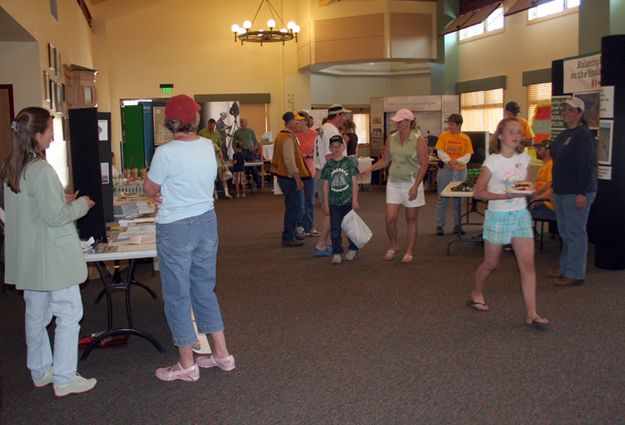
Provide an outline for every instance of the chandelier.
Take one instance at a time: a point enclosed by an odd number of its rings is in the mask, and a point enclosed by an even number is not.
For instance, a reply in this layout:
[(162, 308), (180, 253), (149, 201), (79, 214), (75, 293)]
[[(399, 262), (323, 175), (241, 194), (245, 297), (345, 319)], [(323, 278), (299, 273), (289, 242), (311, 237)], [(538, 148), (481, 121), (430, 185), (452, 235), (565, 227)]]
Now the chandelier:
[[(234, 34), (234, 38), (235, 42), (239, 41), (242, 43), (246, 42), (261, 43), (259, 44), (267, 43), (280, 42), (284, 45), (286, 41), (295, 40), (297, 43), (297, 35), (300, 31), (300, 27), (294, 22), (290, 21), (285, 25), (283, 19), (269, 0), (261, 0), (260, 4), (252, 21), (248, 20), (244, 21), (242, 26), (235, 24), (231, 25), (231, 30)], [(270, 12), (271, 18), (266, 22), (267, 28), (254, 28), (254, 24), (262, 7), (265, 3)], [(279, 22), (275, 22), (277, 17)]]

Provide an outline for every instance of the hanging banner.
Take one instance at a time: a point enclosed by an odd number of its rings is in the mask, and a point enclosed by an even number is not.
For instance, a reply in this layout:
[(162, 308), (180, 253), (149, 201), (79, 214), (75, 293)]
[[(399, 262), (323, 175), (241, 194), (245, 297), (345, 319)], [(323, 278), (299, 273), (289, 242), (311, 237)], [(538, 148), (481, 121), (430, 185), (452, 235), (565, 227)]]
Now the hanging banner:
[(582, 56), (565, 60), (563, 62), (563, 93), (583, 92), (595, 90), (599, 90), (600, 86), (601, 72), (601, 54), (597, 53), (589, 56)]

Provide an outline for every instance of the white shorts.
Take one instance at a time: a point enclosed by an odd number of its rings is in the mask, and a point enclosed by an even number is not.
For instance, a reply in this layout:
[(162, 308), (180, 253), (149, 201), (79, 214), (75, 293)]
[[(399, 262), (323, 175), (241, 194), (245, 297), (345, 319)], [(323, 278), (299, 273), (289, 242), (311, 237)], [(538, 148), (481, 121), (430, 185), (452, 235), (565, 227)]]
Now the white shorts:
[(409, 191), (413, 184), (414, 183), (408, 182), (395, 183), (388, 181), (386, 187), (386, 204), (400, 204), (408, 208), (420, 207), (425, 205), (425, 198), (424, 194), (423, 183), (420, 184), (418, 188), (417, 197), (413, 200), (409, 202), (408, 195)]

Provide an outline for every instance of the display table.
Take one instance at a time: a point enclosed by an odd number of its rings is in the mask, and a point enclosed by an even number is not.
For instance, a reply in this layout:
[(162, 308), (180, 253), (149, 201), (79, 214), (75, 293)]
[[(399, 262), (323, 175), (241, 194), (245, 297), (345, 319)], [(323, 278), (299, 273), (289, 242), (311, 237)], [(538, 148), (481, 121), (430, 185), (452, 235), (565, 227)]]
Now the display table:
[[(462, 183), (460, 182), (450, 182), (443, 190), (440, 195), (443, 197), (466, 199), (466, 212), (461, 215), (459, 222), (461, 226), (466, 225), (482, 226), (483, 222), (471, 222), (470, 217), (472, 213), (483, 217), (483, 213), (479, 211), (478, 206), (479, 201), (473, 198), (475, 192), (471, 191), (455, 191), (450, 190)], [(447, 246), (447, 254), (450, 254), (451, 246), (455, 243), (477, 243), (482, 244), (483, 242), (481, 235), (481, 231), (478, 235), (470, 236), (463, 236), (461, 232), (455, 232), (456, 239), (450, 241)]]
[[(148, 340), (160, 353), (165, 351), (158, 341), (151, 335), (144, 331), (134, 328), (133, 321), (130, 289), (132, 285), (142, 287), (156, 300), (156, 295), (150, 288), (134, 279), (134, 273), (137, 259), (152, 258), (157, 256), (156, 247), (152, 245), (147, 247), (143, 245), (135, 250), (112, 251), (107, 245), (97, 245), (96, 252), (85, 254), (85, 261), (95, 263), (104, 288), (98, 297), (97, 302), (105, 294), (107, 302), (107, 331), (98, 334), (86, 348), (81, 356), (81, 360), (86, 359), (90, 353), (100, 342), (106, 338), (121, 335), (135, 335)], [(125, 294), (125, 307), (128, 324), (128, 328), (113, 328), (112, 294), (113, 290), (123, 290)], [(120, 281), (113, 281), (113, 277), (108, 275), (104, 261), (129, 260), (126, 277), (122, 276)]]

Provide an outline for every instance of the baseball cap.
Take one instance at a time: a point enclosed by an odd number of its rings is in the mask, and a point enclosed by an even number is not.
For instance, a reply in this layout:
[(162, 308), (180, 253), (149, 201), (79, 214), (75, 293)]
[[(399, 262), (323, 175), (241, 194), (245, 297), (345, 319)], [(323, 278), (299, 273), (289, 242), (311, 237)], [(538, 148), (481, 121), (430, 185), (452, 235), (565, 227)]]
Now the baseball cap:
[(338, 104), (334, 104), (328, 108), (328, 115), (337, 115), (343, 113), (350, 113), (353, 111), (345, 109), (342, 105)]
[(178, 95), (171, 98), (166, 102), (165, 113), (165, 118), (168, 120), (178, 120), (183, 125), (193, 122), (197, 113), (201, 109), (200, 105), (187, 95)]
[(403, 108), (396, 112), (394, 116), (390, 118), (391, 120), (395, 122), (399, 122), (405, 120), (409, 120), (411, 121), (415, 119), (415, 116), (409, 109)]
[(534, 144), (534, 148), (543, 148), (550, 149), (552, 144), (551, 140), (546, 140), (539, 143)]
[(515, 115), (519, 113), (520, 113), (520, 107), (518, 103), (514, 101), (509, 101), (505, 106), (505, 110), (510, 112)]
[(283, 114), (282, 118), (285, 123), (285, 124), (293, 120), (299, 120), (297, 121), (304, 120), (306, 119), (302, 116), (296, 113), (290, 111)]
[(585, 109), (585, 105), (582, 99), (581, 99), (577, 97), (569, 97), (564, 103), (576, 108), (580, 109), (583, 112)]
[(337, 143), (344, 144), (344, 140), (343, 140), (342, 136), (338, 135), (335, 135), (330, 138), (329, 143), (330, 145), (334, 143)]

